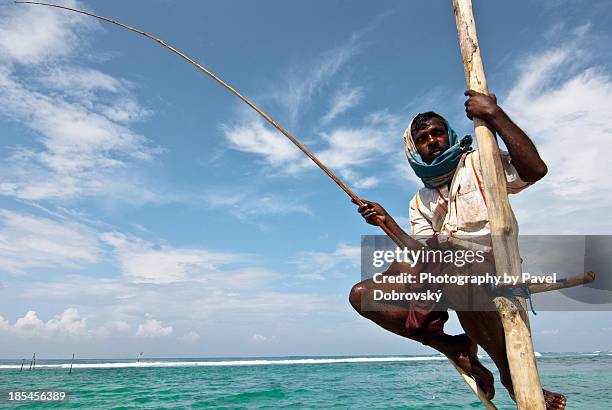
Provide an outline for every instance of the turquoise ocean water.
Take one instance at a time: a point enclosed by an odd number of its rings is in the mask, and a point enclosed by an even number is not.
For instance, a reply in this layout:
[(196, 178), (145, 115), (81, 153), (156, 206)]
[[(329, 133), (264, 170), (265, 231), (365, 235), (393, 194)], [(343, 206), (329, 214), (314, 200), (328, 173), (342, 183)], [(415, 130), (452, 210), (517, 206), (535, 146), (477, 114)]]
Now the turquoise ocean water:
[[(76, 360), (71, 375), (68, 369), (70, 360), (37, 360), (35, 370), (29, 371), (29, 360), (20, 373), (21, 361), (0, 360), (0, 390), (69, 390), (69, 403), (53, 404), (18, 404), (0, 403), (1, 408), (76, 408), (99, 409), (124, 408), (226, 408), (264, 409), (283, 408), (419, 409), (465, 409), (482, 407), (446, 360), (438, 356), (396, 356), (392, 357), (311, 357), (200, 359), (165, 359), (127, 360)], [(544, 386), (551, 390), (565, 393), (568, 398), (568, 408), (593, 410), (612, 409), (612, 352), (541, 354), (538, 363)], [(496, 404), (502, 409), (515, 408), (503, 389), (497, 382)], [(492, 363), (486, 358), (482, 360), (489, 368)]]

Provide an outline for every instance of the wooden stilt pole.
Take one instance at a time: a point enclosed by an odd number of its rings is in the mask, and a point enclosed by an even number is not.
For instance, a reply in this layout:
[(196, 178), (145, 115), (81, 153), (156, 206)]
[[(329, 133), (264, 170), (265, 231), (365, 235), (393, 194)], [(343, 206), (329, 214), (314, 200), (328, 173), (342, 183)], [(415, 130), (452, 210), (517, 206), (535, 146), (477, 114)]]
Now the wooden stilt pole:
[[(475, 134), (477, 138), (491, 232), (497, 274), (521, 275), (521, 265), (517, 239), (518, 227), (507, 197), (506, 180), (495, 135), (485, 122), (474, 117)], [(545, 404), (533, 349), (527, 314), (524, 300), (515, 301), (498, 296), (495, 303), (501, 317), (505, 334), (506, 348), (516, 402), (519, 409), (545, 409)], [(453, 0), (457, 28), (467, 84), (469, 89), (488, 94), (488, 88), (483, 67), (473, 14), (471, 0)]]

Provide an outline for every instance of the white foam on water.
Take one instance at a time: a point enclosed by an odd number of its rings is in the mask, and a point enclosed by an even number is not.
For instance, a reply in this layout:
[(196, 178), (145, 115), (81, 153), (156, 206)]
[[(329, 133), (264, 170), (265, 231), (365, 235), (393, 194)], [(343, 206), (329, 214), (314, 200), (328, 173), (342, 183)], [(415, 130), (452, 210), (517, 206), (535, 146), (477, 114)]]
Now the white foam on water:
[[(448, 360), (443, 356), (416, 356), (414, 357), (360, 357), (338, 358), (319, 358), (297, 359), (266, 359), (214, 361), (156, 361), (122, 362), (80, 363), (75, 363), (72, 365), (73, 369), (97, 369), (130, 368), (169, 367), (211, 367), (234, 366), (249, 366), (282, 365), (319, 364), (350, 363), (375, 363), (398, 362), (433, 361)], [(35, 369), (70, 369), (70, 363), (61, 363), (59, 364), (37, 364)], [(22, 365), (0, 365), (0, 370), (5, 369), (20, 369)]]

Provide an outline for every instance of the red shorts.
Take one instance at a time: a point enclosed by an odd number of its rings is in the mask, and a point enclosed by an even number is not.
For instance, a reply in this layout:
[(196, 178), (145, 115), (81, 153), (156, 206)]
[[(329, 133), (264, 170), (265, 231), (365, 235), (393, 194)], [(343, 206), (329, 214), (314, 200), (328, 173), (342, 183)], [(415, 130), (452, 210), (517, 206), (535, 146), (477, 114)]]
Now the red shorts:
[[(446, 303), (443, 296), (440, 302), (432, 301), (410, 301), (408, 315), (406, 319), (405, 326), (409, 337), (423, 343), (431, 335), (443, 333), (444, 323), (449, 319), (449, 315), (447, 311)], [(424, 292), (428, 290), (435, 292), (442, 289), (443, 285), (427, 283), (427, 284), (416, 283), (408, 285), (410, 292)], [(434, 275), (439, 274), (442, 270), (444, 264), (436, 263), (431, 263), (426, 265), (418, 266), (416, 274), (423, 272), (429, 272)]]

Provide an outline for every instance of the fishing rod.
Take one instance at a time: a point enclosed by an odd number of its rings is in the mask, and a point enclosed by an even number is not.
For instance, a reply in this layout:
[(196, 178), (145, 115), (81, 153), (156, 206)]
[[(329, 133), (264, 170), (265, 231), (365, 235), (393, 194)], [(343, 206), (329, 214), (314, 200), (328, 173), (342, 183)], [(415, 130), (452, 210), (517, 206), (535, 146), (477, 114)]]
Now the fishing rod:
[[(113, 19), (82, 10), (61, 5), (41, 2), (27, 1), (22, 1), (16, 0), (15, 3), (20, 4), (30, 4), (51, 7), (70, 11), (96, 18), (121, 27), (150, 39), (156, 42), (188, 62), (203, 72), (232, 93), (248, 105), (285, 136), (305, 154), (323, 171), (360, 207), (366, 204), (350, 189), (309, 150), (271, 117), (261, 109), (222, 79), (185, 54), (161, 39), (134, 27), (125, 24)], [(385, 223), (377, 220), (378, 225), (399, 247), (412, 247), (421, 248), (420, 244), (411, 238), (407, 239), (412, 243), (405, 243), (396, 235), (391, 230)]]

